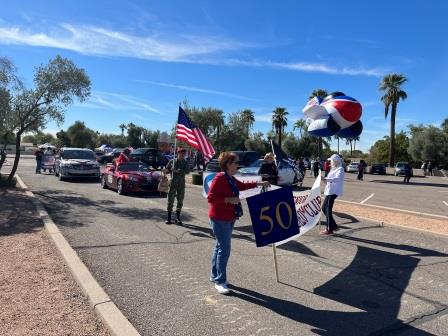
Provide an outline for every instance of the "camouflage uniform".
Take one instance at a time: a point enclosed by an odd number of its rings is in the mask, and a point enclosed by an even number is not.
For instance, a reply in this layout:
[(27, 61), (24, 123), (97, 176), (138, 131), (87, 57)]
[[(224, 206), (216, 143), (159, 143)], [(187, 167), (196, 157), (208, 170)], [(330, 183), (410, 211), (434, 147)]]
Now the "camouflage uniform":
[[(185, 191), (185, 175), (189, 173), (190, 171), (188, 163), (185, 159), (180, 160), (178, 159), (176, 160), (171, 160), (168, 164), (166, 168), (170, 173), (173, 172), (169, 190), (168, 195), (168, 203), (167, 210), (169, 213), (172, 212), (174, 204), (174, 198), (177, 197), (177, 205), (176, 210), (179, 214), (183, 206), (183, 202)], [(180, 172), (176, 172), (179, 168)]]

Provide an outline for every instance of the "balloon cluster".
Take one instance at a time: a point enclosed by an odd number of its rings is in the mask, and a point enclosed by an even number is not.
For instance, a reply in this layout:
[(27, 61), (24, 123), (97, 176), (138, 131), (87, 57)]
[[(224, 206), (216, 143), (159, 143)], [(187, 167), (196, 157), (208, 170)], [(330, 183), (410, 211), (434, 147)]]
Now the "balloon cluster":
[(357, 137), (362, 133), (363, 127), (362, 123), (360, 119), (362, 112), (362, 105), (355, 99), (348, 96), (341, 92), (334, 92), (323, 99), (319, 97), (312, 98), (303, 109), (304, 114), (308, 117), (308, 132), (312, 135), (319, 137), (327, 137), (336, 135), (342, 138), (352, 138)]

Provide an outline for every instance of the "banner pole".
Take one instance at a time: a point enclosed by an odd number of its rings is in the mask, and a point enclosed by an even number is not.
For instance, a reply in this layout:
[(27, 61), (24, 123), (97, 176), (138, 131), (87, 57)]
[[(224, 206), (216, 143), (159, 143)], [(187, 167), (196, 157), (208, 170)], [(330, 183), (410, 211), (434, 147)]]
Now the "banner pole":
[(280, 282), (279, 279), (278, 266), (277, 259), (276, 248), (275, 244), (272, 244), (273, 249), (273, 253), (275, 269), (276, 280), (278, 284)]

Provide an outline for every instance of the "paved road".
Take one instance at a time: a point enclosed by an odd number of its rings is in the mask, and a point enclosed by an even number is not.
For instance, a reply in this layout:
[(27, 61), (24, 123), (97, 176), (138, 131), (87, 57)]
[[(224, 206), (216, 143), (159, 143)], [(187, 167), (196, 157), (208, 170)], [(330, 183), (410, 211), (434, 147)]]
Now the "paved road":
[(163, 224), (166, 201), (154, 194), (142, 197), (119, 196), (114, 192), (101, 189), (98, 183), (79, 182), (59, 182), (54, 176), (33, 174), (31, 165), (23, 164), (18, 170), (26, 183), (44, 204), (55, 222), (100, 283), (124, 313), (143, 335), (389, 335), (448, 335), (448, 238), (381, 226), (341, 214), (336, 221), (343, 227), (339, 234), (332, 237), (319, 237), (316, 229), (297, 241), (286, 244), (278, 250), (281, 283), (275, 283), (270, 247), (256, 249), (247, 214), (237, 224), (234, 234), (229, 276), (234, 294), (228, 297), (218, 295), (208, 280), (210, 255), (213, 241), (207, 220), (205, 200), (201, 197), (199, 188), (192, 186), (187, 187), (185, 206), (185, 223), (183, 227)]
[[(399, 209), (408, 210), (446, 216), (448, 216), (448, 179), (443, 177), (413, 177), (410, 184), (403, 184), (403, 177), (398, 177), (386, 175), (378, 175), (364, 174), (364, 181), (358, 181), (356, 178), (357, 174), (346, 173), (345, 178), (344, 195), (341, 199), (360, 203), (365, 200), (364, 204), (385, 206)], [(304, 186), (310, 187), (313, 182), (313, 177), (306, 176)]]

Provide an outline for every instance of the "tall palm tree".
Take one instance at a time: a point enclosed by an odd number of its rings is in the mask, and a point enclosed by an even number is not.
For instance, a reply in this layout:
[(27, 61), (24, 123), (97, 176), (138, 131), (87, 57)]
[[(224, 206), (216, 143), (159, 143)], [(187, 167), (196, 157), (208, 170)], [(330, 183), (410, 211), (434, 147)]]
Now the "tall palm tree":
[(124, 136), (124, 130), (127, 129), (127, 125), (123, 123), (119, 125), (120, 130), (121, 128), (122, 136)]
[(324, 89), (320, 89), (320, 88), (312, 91), (311, 96), (310, 94), (309, 99), (311, 99), (315, 97), (319, 97), (323, 99), (324, 98), (327, 96), (328, 96), (328, 92)]
[(273, 112), (272, 120), (273, 126), (273, 127), (278, 138), (278, 143), (281, 149), (282, 137), (283, 132), (284, 134), (284, 129), (287, 125), (287, 115), (289, 114), (284, 107), (276, 107), (276, 108)]
[(300, 134), (300, 137), (302, 137), (302, 131), (305, 130), (306, 124), (306, 123), (305, 119), (299, 119), (294, 123), (293, 130), (298, 129)]
[(350, 145), (350, 155), (352, 158), (353, 152), (353, 138), (347, 138), (346, 141), (346, 145)]
[(387, 118), (390, 109), (391, 112), (390, 127), (390, 137), (389, 160), (389, 165), (394, 167), (395, 161), (395, 123), (397, 110), (397, 106), (400, 100), (405, 100), (407, 97), (407, 93), (400, 88), (408, 80), (405, 76), (401, 74), (392, 73), (385, 76), (380, 83), (379, 90), (384, 92), (384, 94), (381, 98), (381, 100), (384, 104), (385, 108), (384, 110), (385, 114), (385, 118)]
[(246, 128), (246, 138), (249, 138), (249, 133), (255, 121), (254, 113), (253, 111), (249, 109), (246, 109), (241, 112), (241, 116), (244, 124)]
[(217, 148), (217, 152), (220, 152), (220, 132), (222, 128), (224, 125), (224, 113), (222, 110), (214, 109), (213, 110), (211, 118), (211, 124), (212, 126), (215, 130), (216, 137), (215, 141), (216, 140), (215, 144)]
[[(328, 92), (324, 89), (320, 89), (320, 88), (312, 91), (311, 96), (310, 94), (309, 99), (311, 99), (315, 97), (324, 98), (328, 95)], [(318, 146), (318, 155), (320, 158), (320, 156), (322, 152), (322, 138), (320, 137), (317, 138)]]

